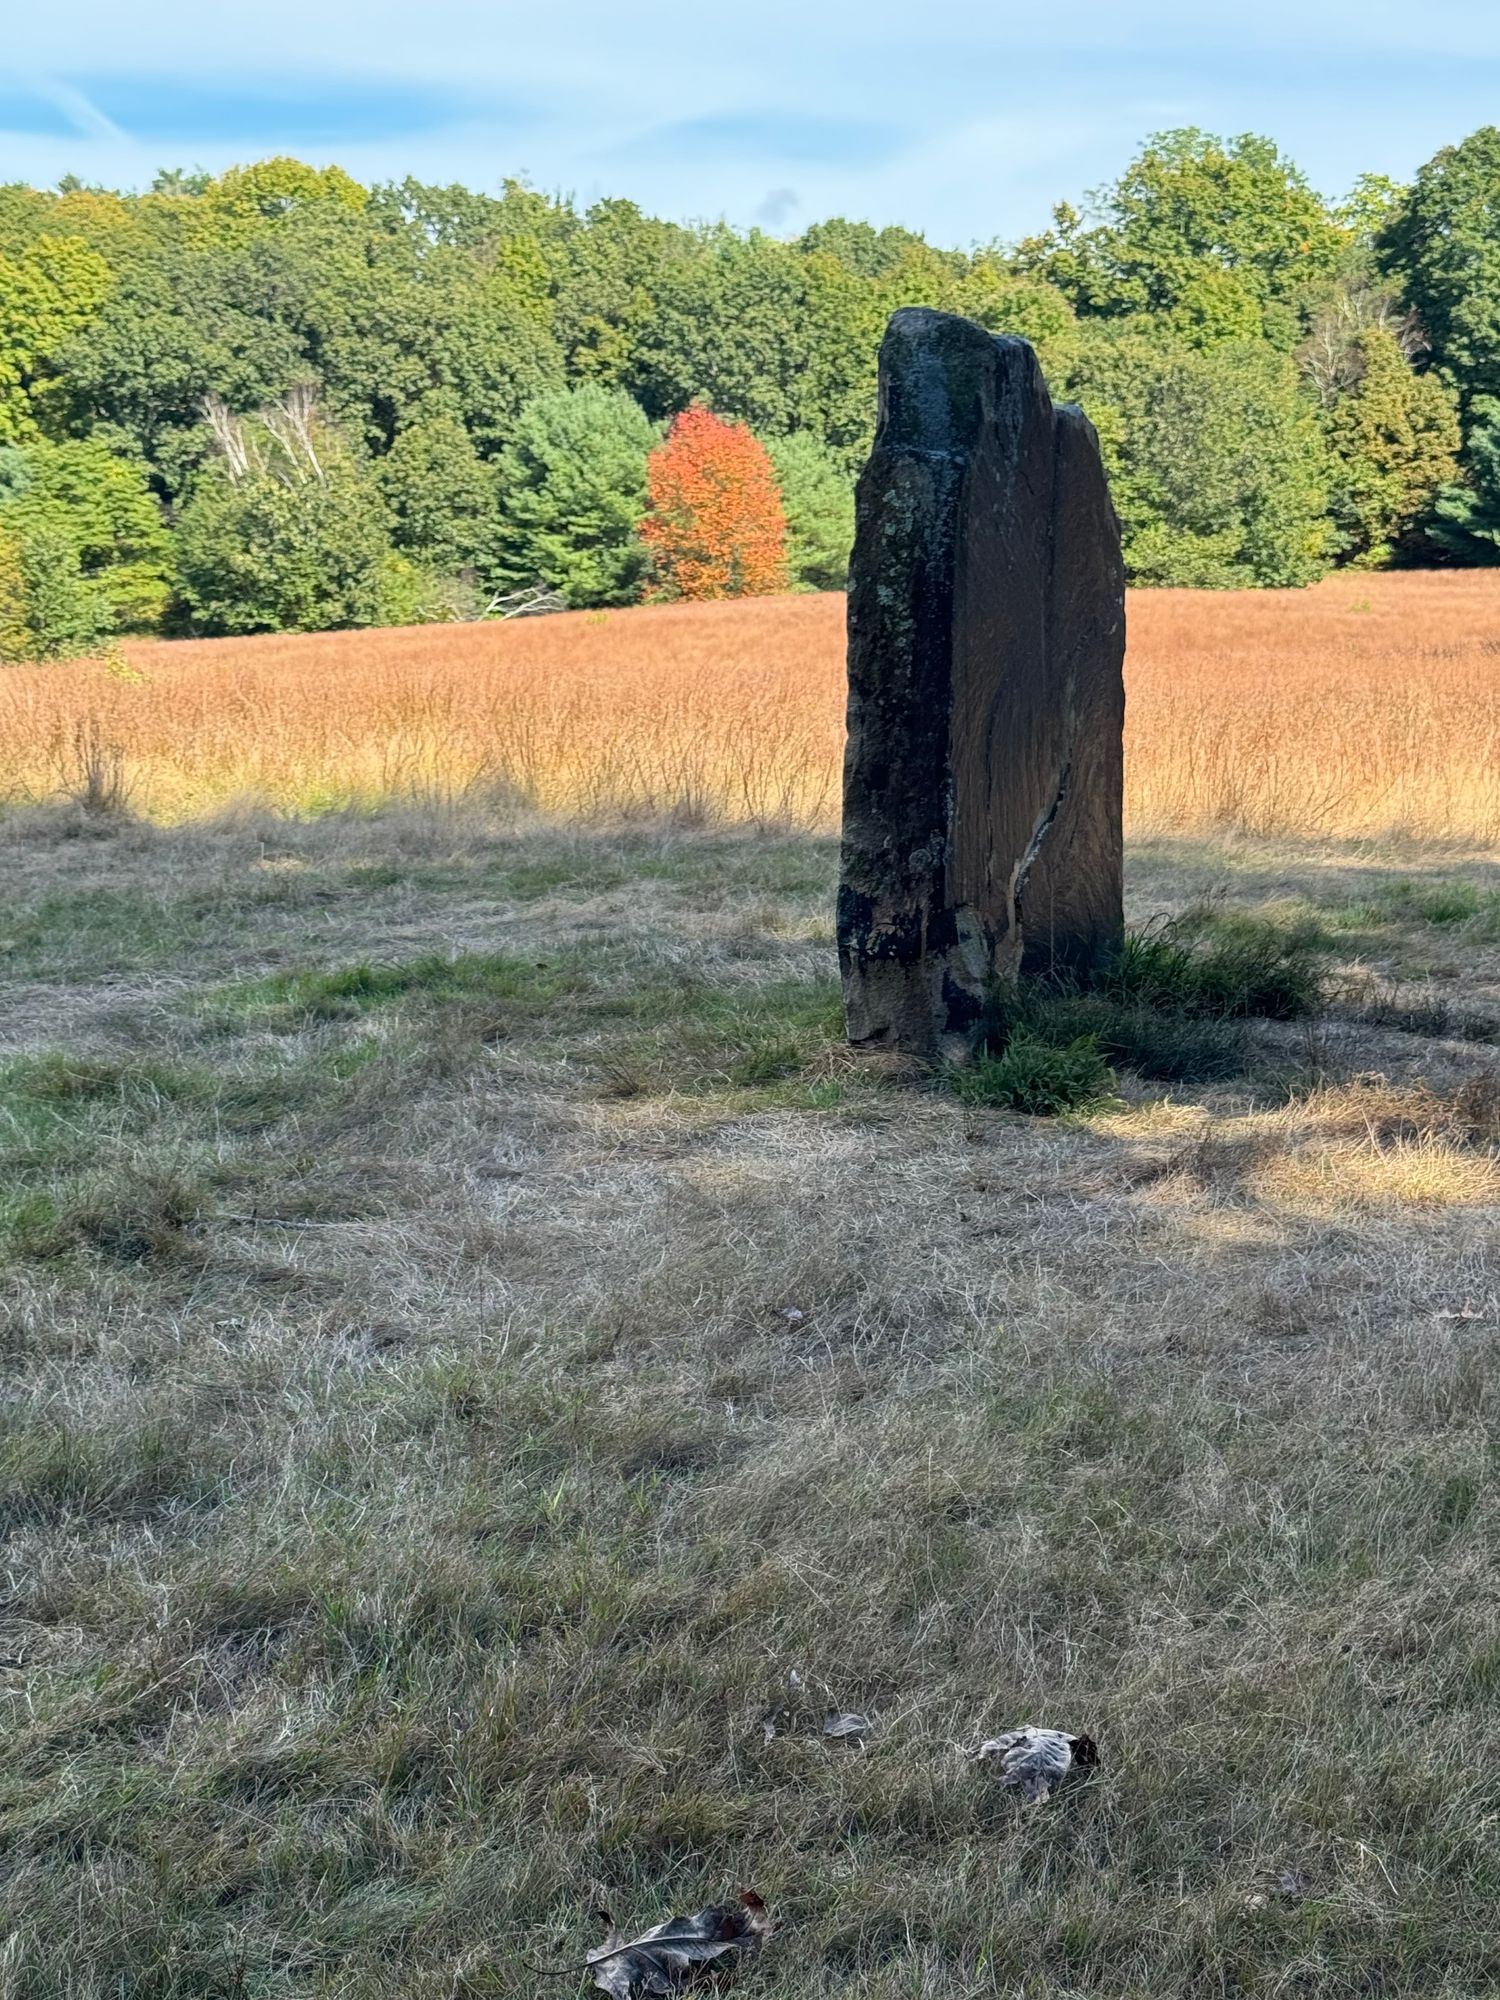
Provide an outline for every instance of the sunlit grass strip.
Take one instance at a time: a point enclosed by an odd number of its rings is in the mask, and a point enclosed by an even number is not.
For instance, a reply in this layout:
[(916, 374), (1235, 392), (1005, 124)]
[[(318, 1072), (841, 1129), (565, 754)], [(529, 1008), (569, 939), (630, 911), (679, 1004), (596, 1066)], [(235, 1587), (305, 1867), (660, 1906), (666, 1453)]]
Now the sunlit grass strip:
[[(664, 813), (682, 820), (837, 825), (843, 734), (843, 598), (806, 596), (556, 617), (520, 623), (130, 647), (122, 661), (0, 671), (0, 800), (20, 801), (99, 793), (99, 759), (115, 758), (134, 809), (163, 821), (192, 817), (249, 797), (303, 815), (401, 800), (487, 798), (581, 818)], [(1240, 832), (1257, 836), (1376, 837), (1395, 834), (1489, 846), (1500, 834), (1500, 578), (1487, 572), (1338, 578), (1300, 593), (1134, 593), (1130, 606), (1127, 821), (1132, 834)]]

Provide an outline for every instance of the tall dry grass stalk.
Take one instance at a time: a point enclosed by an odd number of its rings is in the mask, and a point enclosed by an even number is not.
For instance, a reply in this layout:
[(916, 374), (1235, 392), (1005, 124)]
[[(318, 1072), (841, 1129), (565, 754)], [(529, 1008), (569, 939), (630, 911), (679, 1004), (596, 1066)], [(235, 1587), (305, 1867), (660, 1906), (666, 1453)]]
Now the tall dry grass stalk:
[[(503, 793), (549, 812), (590, 815), (642, 812), (830, 826), (837, 820), (843, 725), (843, 598), (804, 596), (469, 626), (128, 647), (122, 660), (0, 670), (0, 798), (16, 801), (56, 795), (59, 752), (87, 735), (118, 747), (136, 810), (177, 820), (251, 796), (300, 814), (401, 798)], [(1306, 593), (1134, 593), (1130, 608), (1127, 818), (1131, 831), (1353, 837), (1389, 834), (1486, 844), (1500, 842), (1500, 575), (1451, 573), (1337, 577)]]

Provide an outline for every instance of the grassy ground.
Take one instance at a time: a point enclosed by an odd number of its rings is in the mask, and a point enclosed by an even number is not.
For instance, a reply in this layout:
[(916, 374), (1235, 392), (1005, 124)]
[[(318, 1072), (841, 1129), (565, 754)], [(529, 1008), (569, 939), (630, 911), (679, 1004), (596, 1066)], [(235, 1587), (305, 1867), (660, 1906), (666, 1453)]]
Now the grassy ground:
[[(747, 832), (498, 830), (441, 816), (155, 829), (50, 812), (0, 822), (7, 881), (0, 1086), (0, 1704), (0, 1995), (452, 1996), (574, 1991), (523, 1964), (577, 1960), (601, 1899), (630, 1925), (755, 1886), (781, 1927), (743, 1989), (758, 1995), (1476, 1995), (1500, 1988), (1500, 1648), (1496, 1222), (1500, 1219), (1500, 866), (1432, 854), (1153, 847), (1131, 857), (1137, 918), (1201, 897), (1325, 927), (1336, 1002), (1322, 1020), (1256, 1028), (1249, 1073), (1208, 1089), (1123, 1082), (1120, 1100), (1071, 1121), (1027, 1121), (858, 1064), (841, 1047), (830, 938), (831, 843)], [(989, 1732), (1026, 1720), (1091, 1731), (1104, 1757), (1098, 1779), (1030, 1812), (959, 1754)], [(865, 1746), (823, 1740), (829, 1708), (872, 1717)]]

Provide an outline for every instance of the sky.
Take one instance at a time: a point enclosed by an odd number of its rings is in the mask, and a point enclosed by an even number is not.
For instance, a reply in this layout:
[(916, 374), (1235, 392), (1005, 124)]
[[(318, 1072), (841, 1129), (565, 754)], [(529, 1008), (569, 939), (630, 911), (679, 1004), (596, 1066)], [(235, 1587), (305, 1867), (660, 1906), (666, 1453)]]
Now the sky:
[(511, 176), (586, 203), (611, 194), (673, 219), (723, 219), (788, 235), (829, 214), (917, 228), (943, 246), (1008, 241), (1045, 226), (1052, 206), (1116, 177), (1149, 132), (1178, 125), (1272, 136), (1327, 196), (1341, 196), (1364, 170), (1406, 179), (1435, 149), (1500, 116), (1500, 3), (1489, 0), (1099, 0), (945, 0), (745, 0), (731, 8), (703, 0), (319, 0), (76, 1), (52, 9), (2, 0), (0, 25), (0, 179), (50, 185), (69, 172), (91, 183), (139, 188), (162, 166), (220, 168), (279, 152), (341, 165), (363, 181), (415, 177), (491, 190)]

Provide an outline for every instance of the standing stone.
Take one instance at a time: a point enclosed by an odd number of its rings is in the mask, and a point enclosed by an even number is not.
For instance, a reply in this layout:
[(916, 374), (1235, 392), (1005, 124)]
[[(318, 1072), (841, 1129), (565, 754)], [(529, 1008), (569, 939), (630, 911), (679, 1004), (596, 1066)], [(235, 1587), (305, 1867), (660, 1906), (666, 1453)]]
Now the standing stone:
[(848, 618), (849, 701), (838, 935), (849, 1035), (856, 1045), (895, 1047), (923, 1057), (971, 1051), (986, 997), (996, 980), (1056, 971), (1086, 977), (1121, 941), (1124, 586), (1120, 539), (1093, 428), (1078, 408), (1053, 406), (1031, 346), (946, 313), (907, 308), (892, 316), (882, 346), (876, 444), (859, 482)]

